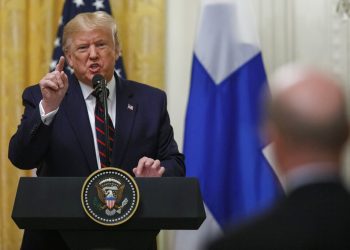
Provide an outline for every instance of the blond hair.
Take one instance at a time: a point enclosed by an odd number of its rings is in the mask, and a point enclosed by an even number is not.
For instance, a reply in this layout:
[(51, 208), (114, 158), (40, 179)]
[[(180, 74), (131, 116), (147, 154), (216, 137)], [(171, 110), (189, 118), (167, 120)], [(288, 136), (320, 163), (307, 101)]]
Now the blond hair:
[(114, 44), (117, 51), (119, 50), (119, 40), (118, 36), (117, 25), (114, 19), (110, 15), (103, 11), (97, 11), (95, 12), (91, 12), (81, 13), (77, 15), (66, 24), (63, 31), (62, 44), (64, 53), (66, 53), (70, 45), (72, 35), (77, 32), (83, 30), (90, 30), (98, 28), (110, 28), (113, 39)]

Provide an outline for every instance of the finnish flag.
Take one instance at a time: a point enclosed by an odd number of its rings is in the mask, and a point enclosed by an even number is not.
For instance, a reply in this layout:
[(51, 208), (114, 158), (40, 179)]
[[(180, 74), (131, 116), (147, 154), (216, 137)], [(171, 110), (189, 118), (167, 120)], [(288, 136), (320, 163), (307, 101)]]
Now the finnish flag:
[(193, 57), (191, 85), (186, 117), (185, 130), (184, 151), (186, 158), (187, 176), (195, 177), (199, 179), (204, 202), (206, 206), (207, 218), (198, 231), (177, 232), (175, 241), (176, 249), (189, 250), (202, 249), (207, 242), (221, 233), (226, 226), (236, 224), (243, 220), (260, 212), (272, 204), (282, 191), (278, 180), (262, 151), (265, 146), (261, 139), (260, 130), (262, 115), (262, 104), (261, 95), (266, 89), (267, 82), (254, 17), (249, 0), (203, 0), (202, 3)]

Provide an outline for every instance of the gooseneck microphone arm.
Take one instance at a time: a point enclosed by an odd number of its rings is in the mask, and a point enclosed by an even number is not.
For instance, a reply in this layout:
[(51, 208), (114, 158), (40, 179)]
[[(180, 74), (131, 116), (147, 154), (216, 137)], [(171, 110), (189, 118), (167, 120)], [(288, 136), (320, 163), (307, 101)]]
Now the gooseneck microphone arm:
[[(99, 100), (102, 104), (104, 109), (104, 124), (105, 142), (106, 148), (105, 146), (105, 151), (106, 161), (107, 167), (110, 167), (110, 150), (109, 129), (108, 108), (107, 102), (108, 94), (107, 83), (103, 76), (99, 74), (98, 74), (93, 77), (92, 82), (96, 93)], [(113, 126), (112, 123), (111, 126)]]

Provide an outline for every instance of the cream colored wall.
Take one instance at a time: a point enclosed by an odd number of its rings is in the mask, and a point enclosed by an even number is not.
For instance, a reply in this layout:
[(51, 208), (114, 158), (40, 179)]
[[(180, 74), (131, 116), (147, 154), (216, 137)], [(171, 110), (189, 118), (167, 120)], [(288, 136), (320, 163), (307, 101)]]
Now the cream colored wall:
[(176, 140), (181, 148), (183, 143), (184, 119), (188, 96), (193, 52), (193, 44), (195, 36), (197, 17), (199, 12), (200, 0), (167, 0), (167, 8), (166, 45), (166, 73), (165, 75), (166, 89), (168, 96), (168, 107), (172, 123), (175, 133)]
[[(256, 12), (263, 54), (266, 70), (269, 76), (279, 66), (285, 63), (297, 61), (320, 65), (338, 74), (344, 81), (346, 92), (350, 93), (350, 21), (342, 21), (335, 12), (337, 0), (253, 0), (254, 7)], [(169, 110), (175, 132), (175, 137), (181, 148), (183, 140), (185, 114), (188, 96), (193, 45), (196, 29), (196, 24), (199, 12), (200, 0), (167, 0), (167, 25), (166, 30), (167, 34), (166, 55), (166, 87), (168, 95)], [(344, 170), (344, 175), (350, 184), (350, 166)], [(346, 158), (350, 159), (350, 152), (346, 151)]]

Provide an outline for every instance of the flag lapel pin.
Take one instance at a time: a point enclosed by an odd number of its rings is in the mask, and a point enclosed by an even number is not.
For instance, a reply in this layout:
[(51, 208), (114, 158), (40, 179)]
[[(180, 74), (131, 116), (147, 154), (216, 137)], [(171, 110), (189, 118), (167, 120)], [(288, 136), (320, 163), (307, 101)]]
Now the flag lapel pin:
[(128, 104), (127, 109), (133, 111), (134, 110), (134, 106), (130, 104)]

